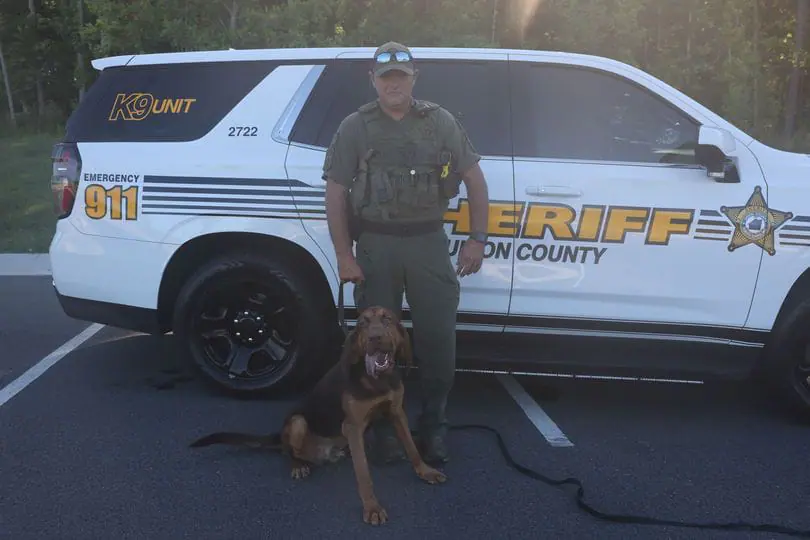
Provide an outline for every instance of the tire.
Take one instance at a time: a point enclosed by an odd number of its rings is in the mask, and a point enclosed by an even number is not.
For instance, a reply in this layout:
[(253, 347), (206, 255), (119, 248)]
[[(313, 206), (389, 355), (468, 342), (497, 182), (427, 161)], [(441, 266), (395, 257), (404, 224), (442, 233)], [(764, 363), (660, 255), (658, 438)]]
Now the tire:
[(316, 289), (296, 267), (293, 262), (275, 259), (270, 255), (240, 251), (230, 253), (208, 262), (188, 278), (180, 290), (173, 315), (174, 332), (195, 366), (207, 380), (226, 392), (245, 396), (270, 394), (289, 390), (295, 384), (303, 381), (319, 364), (329, 345), (330, 327), (334, 322), (328, 316), (330, 303), (325, 299), (316, 297)]
[(791, 412), (798, 414), (806, 420), (810, 420), (810, 298), (798, 303), (787, 311), (775, 328), (765, 356), (764, 372), (773, 393)]

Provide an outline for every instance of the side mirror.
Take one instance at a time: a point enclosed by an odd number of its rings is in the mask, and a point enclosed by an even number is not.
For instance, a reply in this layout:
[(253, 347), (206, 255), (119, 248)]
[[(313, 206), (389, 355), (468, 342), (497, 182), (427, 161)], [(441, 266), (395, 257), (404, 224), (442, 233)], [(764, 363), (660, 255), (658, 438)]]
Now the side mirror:
[(730, 156), (736, 149), (736, 142), (732, 135), (723, 129), (705, 126), (701, 126), (699, 131), (698, 144), (695, 150), (696, 161), (707, 169), (708, 176), (721, 183), (736, 183), (740, 181), (737, 167)]

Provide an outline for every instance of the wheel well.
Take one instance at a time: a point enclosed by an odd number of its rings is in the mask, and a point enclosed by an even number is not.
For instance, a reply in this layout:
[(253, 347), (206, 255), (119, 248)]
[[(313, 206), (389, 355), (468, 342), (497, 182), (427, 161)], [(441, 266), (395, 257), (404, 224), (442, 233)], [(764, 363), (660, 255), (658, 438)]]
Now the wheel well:
[(172, 329), (172, 316), (176, 300), (183, 284), (193, 272), (213, 256), (222, 255), (230, 251), (247, 248), (276, 253), (281, 258), (294, 261), (296, 266), (316, 290), (318, 295), (324, 299), (324, 308), (334, 311), (336, 318), (336, 309), (325, 274), (315, 259), (303, 247), (284, 239), (272, 236), (254, 233), (227, 232), (209, 234), (194, 238), (181, 246), (171, 258), (163, 274), (158, 297), (158, 316), (161, 329), (165, 333)]
[(810, 296), (810, 268), (807, 268), (797, 279), (791, 287), (782, 304), (772, 327), (772, 330), (776, 330), (784, 317), (788, 315), (798, 304)]
[(808, 268), (796, 279), (786, 295), (772, 325), (763, 350), (753, 369), (753, 375), (757, 378), (762, 378), (767, 381), (769, 386), (773, 388), (774, 382), (771, 365), (779, 360), (773, 356), (774, 347), (777, 347), (780, 336), (780, 328), (785, 318), (803, 301), (810, 297), (810, 268)]

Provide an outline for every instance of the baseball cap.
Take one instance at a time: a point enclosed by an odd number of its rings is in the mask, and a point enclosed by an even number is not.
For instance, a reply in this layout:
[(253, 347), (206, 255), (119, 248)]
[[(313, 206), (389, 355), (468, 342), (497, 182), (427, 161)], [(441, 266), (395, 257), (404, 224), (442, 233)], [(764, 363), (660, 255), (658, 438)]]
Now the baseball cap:
[(414, 65), (413, 58), (409, 49), (405, 46), (399, 43), (391, 41), (379, 46), (374, 53), (374, 73), (378, 76), (392, 70), (400, 70), (412, 76), (414, 72)]

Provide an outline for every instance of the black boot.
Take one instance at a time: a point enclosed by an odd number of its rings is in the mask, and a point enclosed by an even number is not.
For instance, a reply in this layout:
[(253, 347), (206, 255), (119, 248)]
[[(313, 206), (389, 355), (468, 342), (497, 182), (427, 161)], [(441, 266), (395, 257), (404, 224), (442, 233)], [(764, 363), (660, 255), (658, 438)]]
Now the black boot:
[(424, 434), (420, 436), (420, 452), (425, 462), (432, 465), (443, 464), (449, 462), (449, 455), (445, 440), (445, 435), (443, 431), (439, 429), (427, 429)]
[(448, 393), (444, 385), (425, 385), (428, 391), (423, 395), (422, 404), (422, 410), (418, 424), (420, 453), (425, 461), (430, 464), (448, 463), (449, 455), (446, 443), (447, 421), (445, 413)]

